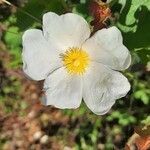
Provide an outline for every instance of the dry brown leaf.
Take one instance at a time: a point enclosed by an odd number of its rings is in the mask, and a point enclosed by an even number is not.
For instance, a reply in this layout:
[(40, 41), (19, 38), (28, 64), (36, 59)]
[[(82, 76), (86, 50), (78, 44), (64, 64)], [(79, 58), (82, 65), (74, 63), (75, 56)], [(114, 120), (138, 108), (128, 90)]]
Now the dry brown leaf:
[(146, 126), (142, 125), (141, 126), (137, 126), (134, 128), (135, 132), (141, 136), (149, 136), (150, 134), (150, 126)]
[(94, 20), (91, 22), (91, 25), (94, 27), (93, 32), (97, 32), (96, 31), (103, 28), (107, 26), (106, 23), (109, 18), (111, 18), (111, 11), (108, 5), (108, 4), (101, 2), (96, 1), (92, 1), (90, 4), (89, 9), (90, 14), (92, 15)]
[(150, 148), (150, 136), (145, 136), (147, 137), (140, 137), (135, 140), (135, 143), (139, 150), (149, 150)]

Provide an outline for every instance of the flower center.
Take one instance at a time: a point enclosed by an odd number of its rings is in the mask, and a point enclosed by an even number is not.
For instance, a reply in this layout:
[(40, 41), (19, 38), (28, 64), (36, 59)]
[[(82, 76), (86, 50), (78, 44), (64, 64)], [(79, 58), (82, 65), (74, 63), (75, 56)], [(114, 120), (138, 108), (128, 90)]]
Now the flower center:
[(79, 75), (83, 74), (86, 70), (87, 66), (88, 68), (89, 60), (90, 62), (89, 56), (87, 52), (81, 49), (76, 47), (71, 47), (73, 48), (69, 48), (65, 53), (61, 55), (61, 57), (63, 61), (63, 63), (68, 72), (72, 74), (79, 74)]

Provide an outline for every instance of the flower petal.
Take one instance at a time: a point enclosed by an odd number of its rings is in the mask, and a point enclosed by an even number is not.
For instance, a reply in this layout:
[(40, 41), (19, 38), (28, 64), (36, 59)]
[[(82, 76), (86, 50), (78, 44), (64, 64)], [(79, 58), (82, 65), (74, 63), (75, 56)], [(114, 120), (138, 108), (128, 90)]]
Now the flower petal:
[(44, 14), (43, 19), (43, 29), (45, 37), (50, 40), (57, 44), (57, 45), (61, 50), (65, 50), (69, 48), (70, 47), (74, 47), (81, 46), (81, 45), (85, 40), (89, 38), (90, 34), (90, 29), (88, 24), (83, 17), (80, 16), (76, 14), (70, 13), (69, 13), (59, 16), (56, 14), (51, 12), (47, 12), (49, 13)]
[(26, 74), (30, 77), (35, 80), (40, 80), (45, 79), (46, 76), (51, 72), (57, 68), (60, 67), (60, 62), (59, 58), (58, 53), (53, 45), (45, 40), (41, 30), (34, 29), (30, 29), (25, 32), (23, 36), (23, 50), (22, 54), (23, 60), (23, 69)]
[(91, 56), (92, 57), (91, 59), (97, 62), (103, 63), (103, 64), (108, 66), (115, 70), (124, 70), (128, 68), (131, 62), (131, 56), (127, 48), (123, 45), (121, 32), (115, 27), (110, 27), (112, 28), (104, 29), (100, 30), (88, 40), (83, 44), (83, 49), (87, 50)]
[(83, 96), (84, 100), (87, 105), (95, 114), (102, 115), (108, 112), (112, 106), (115, 102), (115, 100), (125, 96), (130, 89), (130, 85), (126, 77), (125, 77), (120, 73), (116, 71), (112, 70), (105, 66), (99, 63), (92, 63), (90, 68), (89, 70), (84, 77), (83, 82)]
[(80, 104), (82, 99), (82, 89), (81, 78), (80, 78), (77, 76), (69, 75), (64, 68), (60, 68), (49, 76), (45, 81), (44, 86), (45, 91), (46, 89), (46, 100), (44, 104), (47, 105), (52, 105), (58, 108), (63, 108), (61, 109), (70, 108), (75, 108), (79, 107)]

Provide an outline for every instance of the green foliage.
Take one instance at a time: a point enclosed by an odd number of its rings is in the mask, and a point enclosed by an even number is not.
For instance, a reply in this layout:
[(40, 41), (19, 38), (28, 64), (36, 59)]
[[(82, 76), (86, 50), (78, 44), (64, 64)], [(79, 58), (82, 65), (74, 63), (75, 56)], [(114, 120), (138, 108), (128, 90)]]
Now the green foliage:
[(6, 33), (4, 39), (8, 46), (11, 50), (18, 48), (21, 44), (21, 34), (18, 32), (19, 28), (15, 26), (11, 26), (11, 28), (10, 26)]
[(134, 98), (138, 100), (140, 100), (146, 105), (148, 105), (150, 102), (150, 95), (149, 82), (141, 82), (143, 81), (139, 82), (136, 84), (136, 91), (134, 93)]
[(150, 33), (149, 35), (150, 29), (150, 1), (148, 0), (144, 0), (138, 1), (140, 0), (135, 0), (125, 1), (123, 0), (122, 3), (123, 10), (121, 12), (119, 20), (117, 24), (120, 29), (122, 30), (124, 39), (124, 42), (131, 51), (135, 51), (141, 60), (141, 62), (146, 63), (149, 61), (150, 61)]
[(144, 104), (149, 104), (150, 100), (149, 96), (150, 98), (150, 91), (148, 90), (138, 90), (135, 94), (135, 98), (137, 99), (141, 99), (142, 100)]
[[(12, 55), (12, 60), (13, 60), (9, 65), (9, 66), (14, 68), (18, 68), (19, 65), (20, 67), (21, 61), (21, 41), (22, 41), (21, 39), (22, 35), (19, 31), (19, 28), (16, 26), (10, 26), (4, 36), (4, 39), (6, 43), (9, 50), (10, 50), (10, 54)], [(12, 18), (9, 20), (11, 21), (6, 23), (11, 23), (12, 20), (11, 19), (15, 19), (13, 18)]]
[(112, 120), (117, 119), (119, 124), (123, 126), (127, 126), (129, 124), (135, 123), (136, 122), (136, 118), (133, 116), (127, 113), (128, 112), (123, 112), (123, 113), (119, 111), (114, 111), (113, 113), (112, 111), (112, 115), (111, 113), (107, 118), (108, 121), (114, 121)]
[(149, 126), (150, 126), (150, 116), (149, 116), (145, 118), (142, 122), (144, 125)]
[(61, 14), (64, 10), (62, 2), (61, 1), (63, 0), (50, 0), (52, 1), (46, 0), (37, 2), (37, 0), (32, 0), (30, 1), (26, 4), (24, 8), (18, 10), (16, 14), (17, 21), (16, 25), (18, 26), (21, 31), (23, 31), (27, 29), (27, 28), (31, 28), (36, 21), (39, 24), (41, 24), (41, 19), (44, 13), (48, 12), (49, 11), (57, 12), (57, 13)]

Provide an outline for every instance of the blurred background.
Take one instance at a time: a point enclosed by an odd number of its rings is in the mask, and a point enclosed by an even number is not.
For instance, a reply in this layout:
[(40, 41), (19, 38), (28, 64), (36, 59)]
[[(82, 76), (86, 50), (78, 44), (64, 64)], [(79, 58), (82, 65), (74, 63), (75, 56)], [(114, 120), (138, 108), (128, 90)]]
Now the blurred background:
[[(37, 0), (9, 0), (10, 3), (0, 0), (0, 87), (0, 150), (73, 150), (119, 150), (123, 149), (130, 150), (148, 150), (150, 147), (150, 0), (112, 0), (108, 5), (105, 0), (101, 1), (85, 0), (45, 0), (41, 1)], [(30, 28), (37, 28), (41, 29), (41, 23), (43, 14), (49, 11), (52, 11), (61, 14), (68, 12), (76, 13), (84, 17), (91, 26), (93, 33), (100, 29), (114, 25), (120, 29), (123, 35), (124, 43), (128, 48), (132, 55), (132, 64), (130, 68), (123, 73), (130, 81), (132, 88), (127, 96), (117, 101), (110, 111), (105, 116), (98, 116), (94, 114), (82, 103), (81, 107), (75, 110), (60, 110), (50, 106), (46, 107), (40, 104), (40, 100), (43, 95), (42, 89), (43, 81), (37, 82), (27, 79), (22, 72), (22, 62), (21, 58), (22, 46), (22, 35), (24, 31)]]

